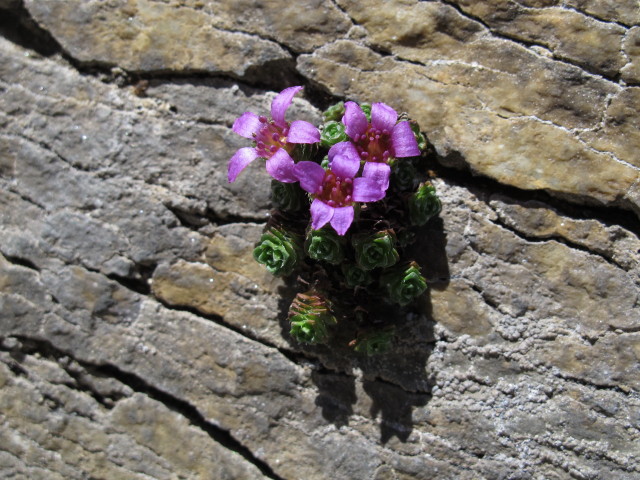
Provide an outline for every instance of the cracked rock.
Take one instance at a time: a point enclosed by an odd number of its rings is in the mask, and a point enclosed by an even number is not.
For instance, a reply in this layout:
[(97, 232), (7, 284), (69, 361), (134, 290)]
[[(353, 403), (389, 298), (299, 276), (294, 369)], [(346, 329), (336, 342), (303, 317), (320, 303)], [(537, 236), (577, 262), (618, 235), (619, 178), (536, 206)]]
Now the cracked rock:
[[(148, 478), (401, 479), (631, 479), (640, 476), (640, 241), (638, 173), (637, 2), (624, 0), (414, 1), (195, 1), (64, 2), (24, 0), (0, 2), (22, 26), (0, 26), (0, 476), (19, 478)], [(225, 179), (228, 159), (249, 142), (230, 131), (234, 120), (244, 112), (268, 113), (272, 99), (284, 86), (305, 85), (286, 115), (317, 122), (323, 109), (335, 100), (383, 101), (417, 119), (437, 151), (428, 162), (443, 206), (441, 214), (422, 228), (414, 250), (430, 287), (415, 310), (396, 319), (395, 351), (375, 358), (355, 355), (347, 348), (304, 348), (289, 338), (286, 312), (295, 288), (267, 273), (251, 256), (268, 216), (270, 183), (262, 161), (253, 162), (232, 185)]]

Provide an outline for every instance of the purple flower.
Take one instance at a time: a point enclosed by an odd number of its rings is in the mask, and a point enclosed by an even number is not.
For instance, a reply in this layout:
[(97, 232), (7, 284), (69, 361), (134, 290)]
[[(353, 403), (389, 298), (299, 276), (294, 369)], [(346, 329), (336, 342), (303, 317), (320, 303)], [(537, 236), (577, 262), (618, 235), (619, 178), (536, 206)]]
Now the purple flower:
[(296, 144), (305, 143), (309, 144), (320, 142), (320, 134), (317, 128), (308, 122), (297, 120), (290, 123), (285, 121), (285, 114), (295, 94), (304, 88), (300, 86), (293, 86), (285, 89), (274, 98), (271, 105), (271, 120), (247, 111), (236, 120), (232, 128), (235, 133), (255, 141), (255, 147), (247, 147), (241, 148), (231, 157), (228, 169), (228, 182), (234, 182), (240, 172), (250, 163), (257, 158), (266, 158), (266, 170), (272, 177), (281, 182), (288, 183), (296, 182), (297, 178), (293, 174), (293, 167), (295, 163), (291, 156)]
[(374, 103), (371, 108), (371, 122), (369, 122), (360, 106), (353, 102), (345, 102), (345, 113), (342, 120), (344, 124), (347, 135), (351, 138), (360, 157), (367, 162), (386, 162), (393, 157), (410, 157), (420, 155), (420, 151), (415, 137), (407, 120), (397, 123), (398, 115), (394, 109), (383, 103)]
[(325, 170), (315, 162), (303, 161), (295, 165), (293, 171), (300, 183), (301, 188), (312, 194), (313, 198), (310, 209), (312, 221), (312, 228), (316, 230), (329, 223), (339, 235), (344, 235), (350, 227), (354, 217), (354, 210), (353, 206), (355, 202), (372, 202), (380, 200), (384, 197), (389, 184), (390, 168), (387, 164), (369, 162), (365, 163), (361, 176), (356, 177), (360, 169), (360, 159), (354, 145), (349, 142), (340, 142), (332, 147), (329, 151), (330, 166)]

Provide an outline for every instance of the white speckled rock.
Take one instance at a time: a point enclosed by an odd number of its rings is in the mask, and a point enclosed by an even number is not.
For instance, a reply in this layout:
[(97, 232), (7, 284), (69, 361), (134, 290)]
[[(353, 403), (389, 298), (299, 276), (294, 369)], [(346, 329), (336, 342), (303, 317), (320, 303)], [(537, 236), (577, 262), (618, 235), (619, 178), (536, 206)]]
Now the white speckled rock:
[[(632, 210), (639, 211), (636, 63), (634, 2), (526, 0), (517, 2), (415, 1), (200, 2), (196, 1), (64, 2), (1, 2), (29, 31), (4, 29), (0, 44), (0, 470), (0, 477), (47, 478), (507, 479), (585, 478), (628, 479), (640, 476), (640, 227)], [(319, 348), (304, 350), (288, 337), (286, 315), (291, 290), (253, 261), (251, 252), (269, 212), (269, 180), (262, 163), (254, 162), (233, 185), (226, 182), (227, 159), (248, 141), (230, 132), (233, 120), (246, 111), (267, 112), (276, 92), (264, 76), (280, 68), (275, 85), (305, 84), (289, 112), (290, 117), (318, 121), (325, 91), (337, 98), (386, 102), (418, 119), (438, 152), (435, 184), (443, 203), (442, 214), (423, 229), (417, 248), (431, 287), (420, 314), (398, 319), (397, 350), (382, 357), (366, 358)], [(46, 31), (59, 43), (49, 56), (28, 49), (30, 35), (46, 40)]]

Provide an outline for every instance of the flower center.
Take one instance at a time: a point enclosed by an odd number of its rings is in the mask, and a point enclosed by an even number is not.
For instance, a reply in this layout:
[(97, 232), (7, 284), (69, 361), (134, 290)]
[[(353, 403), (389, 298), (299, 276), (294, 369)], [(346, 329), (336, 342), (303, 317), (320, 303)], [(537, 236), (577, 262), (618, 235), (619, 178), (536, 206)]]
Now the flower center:
[(376, 129), (370, 124), (364, 134), (360, 135), (360, 138), (355, 141), (356, 147), (361, 158), (366, 161), (375, 162), (384, 162), (386, 163), (391, 155), (392, 146), (390, 134), (389, 130), (382, 130)]
[(290, 154), (295, 146), (295, 145), (287, 143), (288, 127), (282, 128), (276, 125), (273, 121), (269, 121), (266, 117), (260, 115), (259, 119), (262, 125), (255, 137), (256, 145), (256, 150), (259, 157), (265, 158), (269, 158), (275, 154), (278, 149), (283, 148)]
[(353, 202), (352, 198), (353, 184), (353, 180), (350, 178), (342, 178), (337, 176), (329, 169), (327, 169), (322, 184), (318, 189), (317, 195), (323, 202), (332, 207), (342, 207), (351, 205)]

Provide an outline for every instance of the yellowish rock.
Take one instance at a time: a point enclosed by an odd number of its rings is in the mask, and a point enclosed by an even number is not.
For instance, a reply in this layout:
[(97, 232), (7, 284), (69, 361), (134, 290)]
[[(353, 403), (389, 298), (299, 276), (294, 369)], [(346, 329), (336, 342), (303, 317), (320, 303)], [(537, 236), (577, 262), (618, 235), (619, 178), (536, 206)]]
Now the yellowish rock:
[[(479, 87), (491, 84), (487, 77), (504, 78), (483, 72), (477, 75), (467, 75), (469, 69), (454, 62), (453, 69), (448, 65), (425, 66), (406, 63), (377, 55), (351, 42), (345, 41), (333, 44), (299, 60), (300, 70), (339, 94), (363, 101), (373, 98), (410, 113), (418, 121), (441, 156), (455, 160), (461, 157), (477, 172), (491, 177), (503, 183), (526, 189), (543, 189), (575, 200), (621, 205), (631, 208), (640, 209), (636, 195), (640, 170), (623, 160), (593, 148), (582, 140), (568, 127), (572, 122), (561, 106), (569, 97), (560, 93), (561, 83), (557, 85), (559, 97), (549, 96), (549, 74), (553, 77), (557, 74), (543, 68), (529, 73), (530, 83), (525, 87), (517, 81), (487, 90)], [(587, 79), (571, 96), (579, 105), (571, 117), (586, 118), (579, 110), (591, 110), (593, 121), (600, 116), (589, 103), (597, 100), (604, 109), (605, 92), (616, 91), (603, 84), (603, 90), (598, 94), (597, 86)], [(536, 99), (545, 97), (545, 115), (539, 114), (540, 105)], [(613, 138), (624, 142), (620, 131), (612, 132)], [(555, 98), (562, 98), (559, 104), (554, 104)]]
[(621, 45), (626, 29), (616, 24), (602, 22), (574, 10), (554, 5), (555, 2), (529, 2), (525, 5), (511, 0), (493, 0), (480, 2), (469, 0), (457, 1), (463, 11), (481, 19), (494, 31), (525, 43), (541, 45), (547, 48), (557, 57), (585, 67), (588, 71), (594, 71), (612, 77), (616, 77), (625, 61), (621, 52)]
[(225, 72), (243, 75), (249, 67), (263, 64), (268, 62), (290, 58), (289, 54), (275, 43), (249, 34), (227, 31), (212, 26), (211, 17), (203, 12), (192, 8), (181, 8), (149, 0), (127, 0), (124, 4), (111, 2), (82, 1), (63, 2), (39, 1), (26, 1), (26, 6), (35, 19), (54, 36), (73, 57), (82, 62), (116, 65), (124, 70), (150, 72), (173, 71), (177, 72), (194, 71)]
[[(206, 315), (223, 317), (225, 322), (246, 333), (278, 345), (285, 345), (277, 320), (280, 313), (277, 298), (259, 286), (255, 279), (249, 278), (234, 271), (218, 271), (203, 263), (192, 263), (180, 260), (171, 265), (161, 264), (154, 272), (152, 280), (152, 292), (160, 300), (169, 305), (193, 309)], [(259, 275), (266, 275), (261, 266), (252, 260)]]
[(623, 43), (625, 55), (628, 63), (622, 68), (622, 79), (629, 83), (636, 84), (640, 83), (640, 27), (636, 26), (628, 31)]

